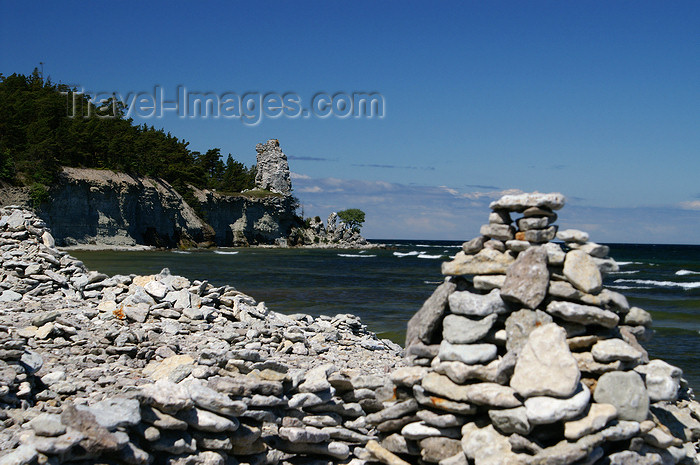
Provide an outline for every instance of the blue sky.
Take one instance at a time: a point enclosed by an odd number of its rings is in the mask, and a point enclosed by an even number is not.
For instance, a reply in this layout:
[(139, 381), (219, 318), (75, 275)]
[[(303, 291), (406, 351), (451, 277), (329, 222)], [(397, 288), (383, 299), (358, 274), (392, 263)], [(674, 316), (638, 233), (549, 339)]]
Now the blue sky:
[(174, 97), (178, 85), (203, 93), (296, 92), (305, 102), (318, 92), (379, 92), (386, 102), (384, 118), (265, 118), (255, 127), (234, 119), (164, 117), (137, 121), (165, 128), (201, 152), (214, 146), (248, 164), (255, 163), (255, 143), (277, 137), (290, 159), (295, 192), (304, 205), (304, 214), (326, 216), (332, 210), (358, 206), (367, 212), (365, 236), (379, 238), (468, 239), (478, 234), (479, 225), (487, 219), (487, 203), (507, 190), (561, 191), (569, 201), (560, 215), (560, 227), (582, 227), (600, 242), (700, 243), (700, 85), (700, 34), (700, 5), (697, 1), (655, 2), (500, 1), (496, 2), (169, 2), (0, 2), (0, 74), (29, 73), (42, 61), (47, 77), (95, 92), (151, 92), (159, 85), (168, 97)]

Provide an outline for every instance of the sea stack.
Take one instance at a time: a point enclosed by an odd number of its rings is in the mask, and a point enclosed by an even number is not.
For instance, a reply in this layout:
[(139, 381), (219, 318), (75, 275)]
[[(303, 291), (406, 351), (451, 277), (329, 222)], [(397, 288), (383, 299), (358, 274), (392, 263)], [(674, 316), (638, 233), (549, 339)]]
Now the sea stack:
[(396, 403), (366, 418), (379, 431), (380, 441), (368, 447), (409, 463), (470, 464), (652, 464), (697, 463), (696, 448), (700, 433), (700, 407), (681, 378), (681, 370), (660, 360), (651, 360), (640, 342), (650, 337), (650, 317), (643, 309), (631, 308), (623, 295), (602, 287), (604, 273), (618, 269), (607, 247), (590, 241), (587, 233), (576, 230), (558, 231), (556, 210), (563, 208), (566, 200), (560, 193), (506, 195), (490, 205), (489, 222), (481, 227), (481, 236), (466, 242), (454, 259), (441, 265), (445, 280), (410, 321), (407, 329), (406, 352), (411, 366), (394, 371), (391, 376), (395, 386)]
[(257, 172), (255, 182), (256, 188), (284, 195), (291, 195), (292, 187), (289, 167), (286, 155), (281, 151), (278, 139), (271, 139), (264, 143), (256, 144), (257, 158)]

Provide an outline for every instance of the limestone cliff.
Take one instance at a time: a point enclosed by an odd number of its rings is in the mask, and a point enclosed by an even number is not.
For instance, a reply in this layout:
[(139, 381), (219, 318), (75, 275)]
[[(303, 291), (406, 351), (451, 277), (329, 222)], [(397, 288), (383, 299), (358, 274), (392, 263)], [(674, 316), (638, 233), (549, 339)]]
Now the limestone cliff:
[(296, 200), (292, 196), (272, 195), (259, 198), (248, 197), (244, 194), (234, 195), (223, 195), (207, 190), (195, 190), (195, 196), (201, 205), (200, 210), (215, 233), (214, 240), (218, 246), (244, 246), (256, 244), (283, 244), (296, 222), (295, 205)]
[[(194, 190), (201, 203), (202, 219), (173, 187), (163, 180), (128, 175), (107, 170), (64, 168), (58, 183), (51, 188), (51, 202), (43, 205), (37, 213), (51, 228), (59, 246), (90, 244), (110, 246), (148, 245), (162, 247), (194, 246), (215, 243), (220, 246), (266, 244), (274, 244), (276, 240), (287, 237), (294, 221), (293, 199), (289, 196), (272, 195), (255, 198), (242, 195), (227, 196), (207, 191)], [(28, 189), (3, 187), (0, 190), (0, 202), (4, 205), (17, 204), (26, 206), (30, 204)]]

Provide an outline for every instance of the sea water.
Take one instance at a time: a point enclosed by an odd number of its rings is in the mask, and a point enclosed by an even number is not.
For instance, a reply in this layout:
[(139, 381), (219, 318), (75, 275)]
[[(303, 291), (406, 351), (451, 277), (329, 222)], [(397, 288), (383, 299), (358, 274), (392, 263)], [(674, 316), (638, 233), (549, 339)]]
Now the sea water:
[[(166, 266), (174, 274), (183, 275), (192, 280), (207, 280), (214, 285), (230, 284), (259, 301), (265, 301), (270, 309), (285, 313), (307, 313), (313, 315), (347, 313), (358, 315), (369, 328), (380, 336), (403, 344), (406, 323), (443, 279), (439, 266), (460, 250), (461, 242), (389, 240), (390, 250), (363, 250), (228, 248), (198, 251), (71, 252), (91, 269), (111, 274), (154, 274)], [(653, 328), (656, 334), (652, 340), (644, 344), (652, 358), (660, 358), (683, 369), (685, 377), (696, 390), (700, 389), (700, 246), (610, 244), (610, 255), (620, 264), (620, 271), (605, 277), (605, 286), (626, 295), (631, 305), (640, 307), (650, 312), (654, 319)]]

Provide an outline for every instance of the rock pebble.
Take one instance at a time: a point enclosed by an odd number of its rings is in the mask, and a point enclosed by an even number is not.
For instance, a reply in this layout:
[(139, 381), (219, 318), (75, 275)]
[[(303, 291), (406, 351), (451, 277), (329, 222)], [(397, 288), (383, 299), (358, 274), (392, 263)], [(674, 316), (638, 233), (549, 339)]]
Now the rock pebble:
[(216, 286), (174, 275), (166, 269), (152, 276), (108, 275), (87, 270), (80, 261), (55, 248), (45, 224), (31, 213), (14, 207), (0, 209), (0, 286), (5, 301), (0, 312), (0, 463), (105, 463), (146, 464), (153, 462), (173, 464), (276, 463), (348, 460), (352, 449), (377, 436), (364, 419), (393, 397), (389, 372), (404, 365), (402, 348), (390, 341), (379, 339), (354, 315), (314, 316), (279, 314), (230, 286)]

